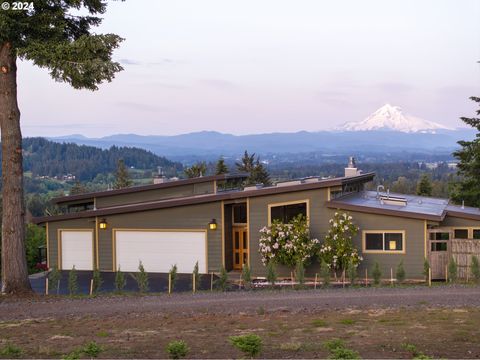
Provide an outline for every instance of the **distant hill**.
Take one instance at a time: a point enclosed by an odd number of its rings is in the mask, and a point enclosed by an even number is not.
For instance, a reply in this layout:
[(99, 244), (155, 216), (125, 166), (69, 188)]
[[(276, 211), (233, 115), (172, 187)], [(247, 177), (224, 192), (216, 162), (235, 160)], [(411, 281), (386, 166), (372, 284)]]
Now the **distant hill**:
[(126, 165), (137, 169), (148, 170), (156, 170), (159, 165), (168, 173), (172, 174), (182, 169), (182, 164), (171, 161), (146, 150), (133, 147), (125, 147), (111, 146), (106, 149), (101, 149), (97, 147), (75, 144), (72, 139), (64, 143), (55, 142), (42, 138), (26, 138), (23, 140), (24, 162), (24, 171), (31, 171), (33, 176), (61, 177), (68, 174), (75, 175), (76, 180), (87, 181), (91, 181), (97, 174), (113, 172), (116, 168), (119, 159), (124, 159)]
[(51, 138), (51, 140), (59, 142), (67, 141), (104, 148), (108, 148), (113, 145), (138, 147), (181, 161), (192, 157), (208, 159), (214, 159), (220, 155), (229, 156), (237, 156), (245, 150), (263, 155), (274, 154), (317, 152), (339, 155), (394, 152), (427, 152), (431, 153), (440, 152), (449, 153), (458, 146), (457, 140), (473, 138), (475, 133), (468, 129), (451, 130), (443, 129), (437, 129), (435, 133), (427, 132), (421, 132), (409, 133), (400, 131), (384, 130), (358, 131), (331, 131), (259, 134), (238, 136), (209, 131), (198, 132), (172, 136), (144, 136), (133, 134), (126, 134), (114, 135), (101, 138), (90, 138), (70, 136), (66, 137)]

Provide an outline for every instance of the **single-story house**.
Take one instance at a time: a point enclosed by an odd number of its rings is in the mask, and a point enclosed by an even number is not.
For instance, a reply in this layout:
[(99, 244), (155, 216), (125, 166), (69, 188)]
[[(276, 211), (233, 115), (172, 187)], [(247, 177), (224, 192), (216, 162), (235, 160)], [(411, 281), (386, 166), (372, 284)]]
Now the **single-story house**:
[[(47, 261), (49, 269), (56, 266), (61, 270), (90, 270), (97, 268), (105, 272), (125, 271), (135, 272), (141, 260), (147, 272), (168, 272), (173, 264), (177, 264), (178, 272), (191, 273), (197, 260), (201, 273), (218, 272), (223, 265), (228, 271), (241, 270), (244, 263), (249, 263), (253, 276), (265, 276), (265, 271), (259, 252), (260, 229), (277, 219), (287, 222), (300, 213), (308, 218), (311, 235), (321, 241), (329, 230), (329, 221), (336, 211), (346, 211), (360, 229), (354, 241), (363, 259), (359, 269), (361, 273), (376, 261), (382, 266), (384, 276), (390, 276), (390, 270), (403, 260), (408, 278), (422, 278), (424, 259), (430, 259), (433, 278), (443, 278), (453, 239), (475, 239), (480, 242), (480, 209), (452, 205), (445, 199), (407, 195), (391, 194), (380, 186), (377, 191), (366, 191), (366, 184), (373, 181), (375, 173), (360, 173), (351, 161), (343, 177), (327, 178), (313, 177), (278, 183), (272, 186), (250, 186), (240, 189), (231, 187), (247, 175), (219, 175), (172, 181), (160, 179), (149, 185), (60, 197), (54, 201), (65, 210), (61, 214), (36, 218), (35, 222), (46, 226), (47, 242)], [(313, 263), (306, 271), (311, 275), (318, 271), (318, 263)], [(286, 275), (290, 270), (278, 269)]]

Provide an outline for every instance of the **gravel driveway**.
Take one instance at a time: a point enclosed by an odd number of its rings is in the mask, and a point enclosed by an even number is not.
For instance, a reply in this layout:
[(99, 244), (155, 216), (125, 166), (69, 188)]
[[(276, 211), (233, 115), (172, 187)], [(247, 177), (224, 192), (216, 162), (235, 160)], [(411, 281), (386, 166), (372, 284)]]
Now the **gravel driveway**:
[(236, 292), (221, 293), (217, 292), (203, 292), (195, 294), (183, 293), (169, 295), (141, 296), (132, 295), (124, 296), (100, 296), (96, 298), (79, 298), (73, 299), (65, 297), (55, 298), (18, 299), (6, 298), (0, 300), (0, 321), (57, 317), (85, 316), (104, 317), (126, 314), (173, 313), (189, 315), (197, 312), (227, 314), (254, 313), (263, 307), (269, 311), (299, 311), (338, 310), (350, 308), (380, 308), (429, 306), (436, 307), (480, 307), (480, 287), (455, 285), (450, 286), (387, 288), (324, 289), (298, 291), (292, 290)]

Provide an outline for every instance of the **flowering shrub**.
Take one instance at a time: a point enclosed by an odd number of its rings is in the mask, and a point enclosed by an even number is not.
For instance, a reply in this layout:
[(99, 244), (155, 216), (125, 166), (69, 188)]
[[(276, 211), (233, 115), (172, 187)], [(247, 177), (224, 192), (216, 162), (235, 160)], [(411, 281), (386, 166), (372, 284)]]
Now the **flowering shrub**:
[(261, 255), (263, 264), (266, 265), (271, 261), (288, 266), (293, 267), (301, 261), (306, 266), (311, 258), (318, 250), (319, 244), (319, 240), (310, 238), (310, 233), (307, 224), (307, 219), (301, 214), (294, 218), (290, 224), (286, 224), (275, 220), (269, 227), (265, 227), (260, 230), (260, 234), (259, 251)]
[(364, 259), (358, 254), (358, 250), (354, 247), (352, 239), (358, 232), (359, 228), (352, 222), (352, 217), (346, 213), (336, 212), (330, 222), (330, 228), (325, 238), (325, 242), (320, 246), (319, 254), (319, 258), (324, 261), (333, 270), (344, 270), (351, 264), (356, 267)]

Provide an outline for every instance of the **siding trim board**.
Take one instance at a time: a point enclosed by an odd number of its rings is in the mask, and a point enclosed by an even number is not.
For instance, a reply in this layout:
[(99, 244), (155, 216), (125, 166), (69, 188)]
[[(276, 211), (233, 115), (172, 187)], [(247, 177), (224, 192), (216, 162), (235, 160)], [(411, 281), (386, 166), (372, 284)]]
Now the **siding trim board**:
[(49, 238), (49, 225), (47, 221), (46, 226), (46, 252), (47, 252), (46, 256), (47, 266), (47, 270), (51, 269), (50, 268), (50, 255)]

